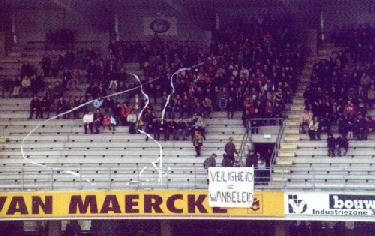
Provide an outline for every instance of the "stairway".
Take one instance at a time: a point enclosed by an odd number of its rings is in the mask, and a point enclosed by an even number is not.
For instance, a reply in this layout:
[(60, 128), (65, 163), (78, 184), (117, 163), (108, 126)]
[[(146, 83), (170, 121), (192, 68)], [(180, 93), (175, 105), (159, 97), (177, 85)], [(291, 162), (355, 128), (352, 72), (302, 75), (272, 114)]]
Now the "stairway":
[(300, 132), (300, 123), (303, 116), (305, 105), (305, 101), (303, 96), (306, 89), (310, 82), (310, 78), (314, 63), (323, 59), (329, 59), (333, 51), (337, 50), (333, 44), (325, 44), (319, 52), (317, 56), (309, 58), (301, 76), (299, 85), (289, 111), (287, 111), (287, 117), (284, 122), (285, 128), (281, 139), (280, 146), (271, 178), (271, 185), (278, 186), (285, 186), (289, 180), (288, 181), (287, 174), (292, 174), (291, 169), (294, 163), (293, 161), (296, 157), (296, 153), (302, 138)]

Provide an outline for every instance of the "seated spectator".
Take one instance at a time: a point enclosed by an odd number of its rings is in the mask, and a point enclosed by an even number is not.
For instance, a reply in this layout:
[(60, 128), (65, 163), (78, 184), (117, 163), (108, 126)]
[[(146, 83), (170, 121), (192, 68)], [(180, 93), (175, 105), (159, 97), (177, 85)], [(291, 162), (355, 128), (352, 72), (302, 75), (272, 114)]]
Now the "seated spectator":
[(355, 125), (354, 123), (355, 129), (355, 136), (356, 136), (358, 140), (366, 140), (367, 138), (369, 129), (367, 120), (365, 119), (367, 118), (361, 115), (358, 115), (357, 119), (355, 121)]
[(342, 136), (338, 137), (336, 141), (337, 145), (337, 151), (336, 151), (338, 155), (338, 156), (342, 157), (340, 156), (345, 156), (348, 150), (348, 140), (345, 136), (341, 135)]
[(93, 134), (93, 122), (94, 118), (93, 117), (93, 113), (86, 111), (83, 116), (84, 129), (84, 133), (87, 134), (88, 129), (90, 129), (90, 133)]
[(125, 103), (122, 103), (120, 106), (120, 113), (121, 115), (120, 120), (120, 124), (124, 126), (125, 125), (127, 125), (127, 116), (131, 113), (133, 109), (132, 106)]
[(205, 118), (210, 118), (210, 115), (213, 110), (213, 107), (212, 102), (210, 98), (207, 97), (203, 100), (202, 105), (204, 109), (203, 116)]
[(336, 140), (331, 133), (328, 137), (327, 140), (328, 155), (329, 157), (333, 157), (335, 156), (336, 148)]
[(174, 141), (176, 138), (176, 121), (175, 123), (174, 119), (170, 119), (167, 121), (168, 125), (168, 135), (167, 139), (168, 141), (171, 136)]
[[(13, 81), (9, 78), (1, 78), (0, 76), (0, 85), (1, 93), (1, 97), (4, 98), (9, 96), (10, 97), (12, 92), (13, 86)], [(0, 69), (1, 71), (1, 67)]]
[(113, 131), (116, 131), (116, 127), (118, 123), (116, 119), (112, 114), (110, 117), (110, 129), (111, 127)]
[[(78, 101), (76, 105), (77, 106), (78, 106), (82, 104), (86, 104), (87, 100), (86, 101), (85, 96), (81, 96)], [(83, 113), (81, 114), (85, 114), (87, 111), (88, 110), (87, 106), (83, 106), (81, 107), (77, 110), (78, 114)]]
[(26, 95), (30, 93), (31, 92), (30, 88), (31, 86), (31, 82), (30, 77), (26, 76), (25, 75), (22, 79), (21, 86), (22, 91), (21, 93), (22, 95)]
[(111, 123), (110, 116), (108, 115), (104, 115), (102, 121), (103, 130), (105, 130), (106, 127), (108, 127), (108, 130), (111, 130)]
[(309, 125), (309, 129), (308, 131), (310, 139), (311, 140), (316, 140), (316, 139), (320, 140), (320, 129), (318, 117), (314, 117), (314, 119), (310, 121)]
[(162, 133), (164, 136), (164, 141), (170, 140), (169, 139), (169, 125), (167, 120), (161, 120), (159, 131), (161, 135)]
[(12, 97), (16, 97), (17, 98), (21, 96), (22, 79), (19, 75), (15, 80), (13, 84)]
[[(65, 99), (62, 97), (60, 97), (56, 104), (56, 115), (58, 115), (65, 112), (66, 110), (67, 112), (67, 105)], [(66, 115), (64, 113), (63, 118), (66, 119)]]
[(41, 77), (37, 77), (36, 75), (32, 75), (30, 78), (30, 90), (33, 95), (37, 94), (40, 90), (44, 88), (44, 83)]
[(368, 107), (371, 109), (375, 108), (374, 107), (375, 101), (375, 86), (373, 83), (368, 91), (367, 98), (368, 96)]
[(89, 98), (96, 99), (98, 96), (98, 88), (92, 83), (91, 82), (87, 88), (86, 87), (85, 99), (88, 100)]
[[(144, 132), (148, 134), (153, 133), (154, 129), (155, 115), (150, 108), (147, 108), (143, 114), (141, 119), (144, 123)], [(146, 141), (148, 141), (148, 135), (146, 138)]]
[[(68, 101), (66, 103), (66, 110), (71, 110), (71, 109), (75, 108), (76, 104), (75, 100), (73, 96), (70, 96)], [(67, 119), (74, 118), (72, 119), (77, 119), (78, 117), (78, 115), (77, 110), (73, 110), (75, 111), (71, 112), (66, 115)]]
[(309, 109), (305, 109), (304, 112), (302, 119), (301, 126), (302, 133), (305, 134), (308, 132), (310, 122), (312, 121), (313, 117), (312, 113)]
[(71, 72), (71, 75), (69, 80), (68, 80), (66, 85), (67, 89), (72, 90), (76, 90), (78, 89), (80, 76), (79, 71), (77, 69), (73, 69)]
[(186, 123), (183, 119), (179, 119), (175, 124), (175, 140), (186, 140), (187, 136), (187, 128), (188, 128)]

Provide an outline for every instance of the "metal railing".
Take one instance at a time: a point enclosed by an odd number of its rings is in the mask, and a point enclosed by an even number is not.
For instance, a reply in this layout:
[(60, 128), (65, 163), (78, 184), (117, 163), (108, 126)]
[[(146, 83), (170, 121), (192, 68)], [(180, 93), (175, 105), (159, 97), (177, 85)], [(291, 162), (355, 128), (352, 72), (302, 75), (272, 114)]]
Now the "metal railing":
[(278, 154), (280, 148), (280, 144), (282, 139), (285, 128), (284, 122), (282, 122), (281, 126), (280, 126), (278, 134), (276, 140), (275, 145), (273, 150), (271, 159), (270, 160), (270, 176), (272, 173), (273, 169), (276, 162), (276, 158)]
[(238, 159), (239, 166), (244, 166), (243, 158), (246, 153), (246, 146), (251, 140), (250, 133), (250, 128), (249, 123), (250, 125), (249, 121), (246, 125), (246, 130), (243, 136), (241, 143), (239, 152)]
[[(60, 169), (56, 166), (52, 169), (44, 168), (40, 169), (30, 166), (23, 167), (9, 167), (5, 170), (1, 170), (0, 179), (0, 190), (5, 191), (48, 190), (120, 190), (161, 189), (208, 189), (207, 172), (203, 167), (195, 166), (180, 171), (175, 168), (165, 169), (165, 174), (163, 177), (163, 183), (158, 182), (158, 174), (156, 170), (151, 170), (142, 176), (138, 175), (143, 167), (87, 167), (83, 168), (79, 166), (73, 167), (65, 167)], [(343, 189), (355, 186), (362, 189), (371, 190), (375, 190), (375, 185), (363, 180), (363, 175), (359, 174), (365, 171), (360, 167), (331, 167), (327, 170), (315, 167), (305, 167), (300, 170), (305, 181), (289, 181), (290, 173), (281, 167), (282, 173), (280, 177), (285, 179), (285, 181), (275, 182), (270, 182), (272, 169), (267, 167), (257, 167), (254, 169), (255, 175), (255, 189), (302, 189), (306, 188), (310, 189), (327, 188)], [(348, 182), (347, 179), (362, 180), (363, 184), (356, 182)], [(324, 174), (325, 171), (337, 172), (333, 175)], [(336, 184), (327, 184), (327, 179), (334, 182)], [(69, 171), (76, 174), (67, 173)]]
[[(142, 169), (141, 167), (107, 167), (103, 168), (97, 167), (88, 168), (76, 167), (67, 167), (60, 169), (57, 167), (44, 168), (40, 169), (31, 166), (29, 167), (10, 167), (0, 173), (0, 189), (5, 191), (16, 190), (22, 191), (34, 189), (35, 190), (91, 190), (95, 189), (110, 190), (126, 189), (130, 190), (149, 189), (208, 189), (208, 176), (207, 171), (202, 167), (195, 166), (190, 168), (186, 168), (178, 174), (173, 173), (178, 172), (175, 168), (165, 169), (165, 173), (162, 183), (158, 182), (159, 178), (158, 171), (153, 170), (143, 175), (139, 175)], [(269, 168), (255, 168), (255, 184), (264, 186), (270, 181)]]
[(262, 127), (268, 127), (277, 126), (281, 126), (283, 122), (284, 119), (282, 118), (253, 118), (255, 119), (250, 119), (248, 122), (249, 129), (251, 134), (261, 134), (262, 132)]

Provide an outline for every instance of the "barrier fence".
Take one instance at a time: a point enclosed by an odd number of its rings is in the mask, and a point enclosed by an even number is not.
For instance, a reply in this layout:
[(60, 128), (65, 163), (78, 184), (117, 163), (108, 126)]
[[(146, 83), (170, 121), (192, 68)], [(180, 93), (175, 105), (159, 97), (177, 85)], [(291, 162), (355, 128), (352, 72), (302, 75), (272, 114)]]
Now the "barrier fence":
[[(162, 183), (158, 183), (159, 177), (158, 170), (152, 169), (144, 169), (135, 165), (127, 167), (94, 167), (95, 163), (85, 163), (89, 166), (93, 167), (82, 167), (81, 165), (60, 167), (56, 165), (49, 165), (44, 168), (40, 168), (32, 166), (14, 167), (10, 165), (4, 170), (2, 170), (3, 174), (1, 178), (0, 189), (4, 191), (17, 190), (89, 190), (98, 189), (107, 190), (130, 189), (204, 189), (208, 189), (208, 172), (202, 167), (195, 166), (189, 168), (173, 167), (165, 168)], [(255, 176), (255, 188), (264, 189), (269, 184), (270, 178), (270, 168), (254, 168)]]

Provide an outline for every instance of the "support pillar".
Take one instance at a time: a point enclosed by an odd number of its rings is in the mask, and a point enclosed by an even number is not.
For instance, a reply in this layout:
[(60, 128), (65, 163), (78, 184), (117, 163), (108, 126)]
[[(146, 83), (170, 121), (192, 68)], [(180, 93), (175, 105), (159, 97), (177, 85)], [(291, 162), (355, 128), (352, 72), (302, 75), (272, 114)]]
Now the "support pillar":
[(276, 221), (275, 224), (275, 236), (288, 236), (288, 222), (280, 221)]
[(61, 236), (61, 221), (59, 220), (50, 220), (52, 221), (48, 221), (48, 236)]
[(312, 56), (315, 56), (317, 54), (318, 48), (318, 33), (316, 29), (308, 29), (306, 32), (307, 36), (306, 40), (306, 44), (308, 48), (311, 53)]
[(173, 235), (172, 230), (172, 226), (171, 221), (167, 221), (163, 220), (162, 222), (161, 220), (160, 226), (161, 236), (171, 236)]
[(11, 19), (11, 29), (13, 45), (16, 45), (17, 43), (16, 27), (16, 12), (14, 9), (11, 14), (12, 14)]
[(120, 40), (119, 27), (119, 21), (117, 11), (114, 15), (114, 27), (115, 37), (116, 41), (119, 41)]

